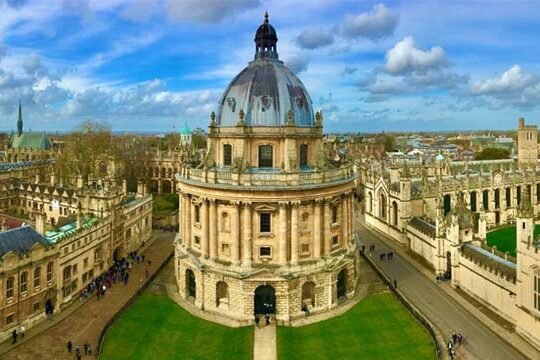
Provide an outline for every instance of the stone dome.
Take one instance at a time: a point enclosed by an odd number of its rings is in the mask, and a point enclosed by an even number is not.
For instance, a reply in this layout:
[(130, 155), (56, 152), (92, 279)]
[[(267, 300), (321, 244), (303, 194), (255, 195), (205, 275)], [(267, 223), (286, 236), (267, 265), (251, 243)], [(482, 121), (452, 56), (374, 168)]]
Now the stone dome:
[[(268, 18), (266, 13), (265, 21), (258, 29), (255, 38), (256, 48), (254, 60), (233, 79), (225, 91), (219, 103), (217, 119), (217, 126), (235, 126), (239, 123), (242, 110), (244, 125), (249, 126), (282, 126), (288, 124), (296, 126), (315, 126), (314, 115), (311, 98), (299, 78), (279, 60), (276, 47), (277, 37), (274, 29), (268, 22)], [(287, 122), (290, 115), (292, 115), (291, 121)]]

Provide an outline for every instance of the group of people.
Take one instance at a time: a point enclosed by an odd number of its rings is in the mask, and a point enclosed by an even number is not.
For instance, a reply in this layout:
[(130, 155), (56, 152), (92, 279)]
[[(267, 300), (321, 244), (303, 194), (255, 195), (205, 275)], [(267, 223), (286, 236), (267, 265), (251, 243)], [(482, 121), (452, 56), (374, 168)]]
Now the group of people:
[(24, 339), (26, 329), (25, 329), (24, 325), (20, 324), (22, 325), (17, 329), (14, 329), (12, 332), (12, 344), (16, 344), (18, 337), (20, 336), (21, 339)]
[(463, 343), (463, 335), (460, 333), (453, 332), (451, 338), (448, 342), (447, 344), (447, 348), (448, 354), (452, 360), (456, 359), (456, 355), (455, 348)]
[(383, 261), (386, 259), (388, 260), (392, 260), (393, 258), (393, 252), (387, 252), (389, 253), (384, 253), (380, 254), (380, 260)]
[[(83, 357), (82, 356), (81, 346), (77, 345), (75, 345), (69, 340), (66, 345), (68, 353), (70, 353), (74, 352), (75, 354), (76, 359), (79, 360)], [(87, 341), (86, 340), (82, 346), (84, 353), (84, 355), (89, 356), (87, 355), (92, 355), (92, 348), (91, 344)]]
[[(127, 258), (124, 257), (118, 260), (114, 261), (113, 265), (105, 272), (91, 281), (80, 293), (80, 299), (81, 301), (91, 296), (95, 291), (97, 296), (97, 300), (100, 300), (106, 293), (109, 288), (118, 281), (122, 281), (126, 286), (129, 280), (131, 267), (133, 262), (140, 263), (145, 263), (145, 255), (138, 255), (136, 251), (134, 251), (129, 253)], [(148, 259), (148, 267), (151, 263)], [(147, 276), (148, 278), (148, 270), (146, 270)]]
[[(269, 314), (265, 314), (264, 317), (265, 322), (266, 326), (270, 325), (270, 322), (271, 318)], [(258, 314), (256, 315), (255, 316), (255, 323), (258, 329), (261, 320), (260, 316)]]

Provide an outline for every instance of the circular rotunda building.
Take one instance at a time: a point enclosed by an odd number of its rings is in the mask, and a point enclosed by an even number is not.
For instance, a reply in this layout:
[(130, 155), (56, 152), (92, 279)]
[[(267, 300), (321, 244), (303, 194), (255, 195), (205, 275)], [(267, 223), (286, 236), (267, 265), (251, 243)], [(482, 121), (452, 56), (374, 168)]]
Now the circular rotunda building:
[(275, 314), (276, 319), (286, 322), (302, 315), (306, 307), (313, 313), (326, 311), (337, 306), (340, 300), (353, 296), (358, 276), (358, 253), (354, 237), (354, 203), (353, 192), (355, 177), (352, 163), (343, 154), (330, 157), (323, 143), (322, 113), (314, 113), (310, 97), (301, 80), (278, 59), (276, 32), (265, 15), (264, 23), (257, 30), (255, 38), (255, 58), (232, 81), (223, 94), (216, 114), (212, 113), (206, 151), (203, 157), (185, 164), (177, 175), (180, 203), (179, 232), (175, 245), (175, 272), (180, 295), (200, 309), (238, 320), (252, 320), (255, 314)]

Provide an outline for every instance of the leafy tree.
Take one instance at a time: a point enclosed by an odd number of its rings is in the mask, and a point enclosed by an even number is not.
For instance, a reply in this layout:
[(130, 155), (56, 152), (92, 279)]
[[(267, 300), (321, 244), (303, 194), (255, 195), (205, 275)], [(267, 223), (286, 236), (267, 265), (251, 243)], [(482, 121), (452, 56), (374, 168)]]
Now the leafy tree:
[(474, 159), (477, 160), (491, 160), (504, 159), (508, 159), (510, 155), (509, 151), (507, 149), (491, 147), (486, 147), (488, 148), (484, 148), (481, 152), (475, 154)]

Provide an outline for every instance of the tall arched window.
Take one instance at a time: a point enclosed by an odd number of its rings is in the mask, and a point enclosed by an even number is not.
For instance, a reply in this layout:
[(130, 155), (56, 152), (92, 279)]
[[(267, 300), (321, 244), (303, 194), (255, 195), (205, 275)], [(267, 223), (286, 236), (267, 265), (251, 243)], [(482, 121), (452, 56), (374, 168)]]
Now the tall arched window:
[(387, 210), (386, 199), (385, 195), (382, 193), (380, 193), (379, 198), (379, 215), (381, 219), (386, 219), (386, 214)]
[(41, 266), (40, 268), (39, 266), (34, 269), (34, 288), (39, 288), (41, 285)]
[(489, 192), (488, 190), (484, 190), (482, 194), (482, 205), (485, 211), (489, 210)]
[(477, 193), (474, 191), (473, 190), (470, 194), (470, 209), (472, 212), (476, 212), (477, 210)]
[(393, 201), (392, 204), (392, 225), (397, 226), (398, 224), (398, 206), (396, 201)]
[(273, 166), (273, 149), (272, 145), (259, 145), (259, 152), (258, 156), (259, 164), (259, 168), (272, 168)]
[(451, 208), (451, 198), (450, 194), (446, 194), (443, 199), (444, 213), (445, 216), (450, 212)]
[(25, 271), (21, 273), (20, 278), (20, 292), (22, 293), (26, 293), (28, 289), (28, 273), (29, 272)]
[(307, 167), (308, 165), (308, 145), (306, 144), (301, 144), (300, 146), (299, 163), (301, 168), (303, 167)]
[(8, 278), (6, 282), (6, 299), (12, 299), (14, 295), (14, 288), (15, 278), (12, 276)]
[(53, 281), (53, 268), (54, 266), (53, 262), (49, 262), (47, 265), (47, 271), (46, 278), (48, 283)]
[(232, 145), (228, 144), (224, 144), (223, 147), (223, 165), (226, 166), (231, 166), (232, 164)]

